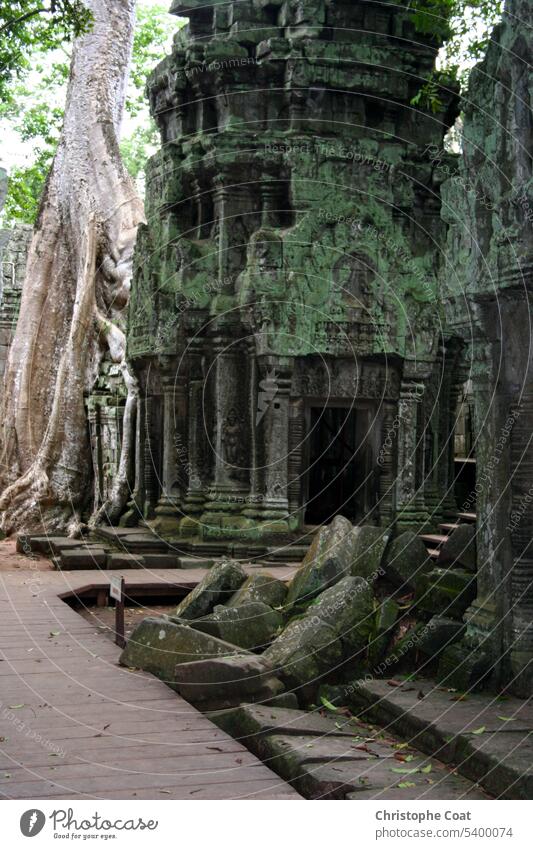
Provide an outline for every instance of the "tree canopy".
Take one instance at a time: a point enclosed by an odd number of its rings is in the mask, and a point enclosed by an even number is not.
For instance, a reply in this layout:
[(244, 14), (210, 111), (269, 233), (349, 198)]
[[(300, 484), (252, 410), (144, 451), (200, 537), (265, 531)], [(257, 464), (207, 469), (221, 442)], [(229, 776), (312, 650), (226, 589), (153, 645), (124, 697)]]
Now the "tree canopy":
[[(63, 33), (59, 24), (47, 21), (49, 36), (42, 42), (24, 42), (25, 58), (23, 64), (13, 69), (9, 84), (9, 94), (0, 105), (0, 118), (13, 136), (23, 143), (31, 143), (32, 152), (29, 161), (10, 168), (9, 185), (4, 212), (5, 222), (18, 221), (32, 224), (35, 220), (43, 187), (57, 146), (63, 120), (65, 93), (69, 73), (70, 55), (69, 44), (62, 39)], [(126, 104), (128, 131), (121, 144), (123, 159), (132, 177), (136, 180), (142, 172), (148, 155), (157, 147), (157, 130), (149, 115), (144, 92), (147, 75), (163, 55), (165, 47), (176, 27), (176, 19), (169, 16), (164, 5), (145, 5), (141, 0), (137, 7), (133, 52)], [(18, 46), (20, 39), (29, 38), (30, 33), (17, 29), (25, 25), (19, 23), (10, 38), (5, 29), (2, 37)], [(26, 21), (25, 26), (30, 27), (33, 18)], [(37, 36), (32, 29), (31, 37)]]
[(12, 82), (31, 67), (31, 60), (35, 50), (50, 50), (63, 45), (87, 29), (91, 24), (92, 14), (80, 0), (22, 0), (12, 0), (12, 2), (0, 5), (0, 100), (5, 102), (13, 96)]

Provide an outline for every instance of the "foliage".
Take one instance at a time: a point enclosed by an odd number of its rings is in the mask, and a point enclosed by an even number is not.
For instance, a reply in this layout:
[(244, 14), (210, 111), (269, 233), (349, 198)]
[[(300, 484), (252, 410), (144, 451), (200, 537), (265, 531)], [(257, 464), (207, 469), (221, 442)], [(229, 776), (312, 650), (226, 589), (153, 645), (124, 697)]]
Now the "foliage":
[(135, 181), (142, 175), (150, 149), (156, 150), (158, 142), (158, 132), (154, 122), (150, 120), (146, 126), (141, 126), (121, 142), (120, 147), (122, 158), (125, 166)]
[(412, 100), (411, 104), (432, 112), (438, 112), (442, 106), (439, 91), (441, 87), (459, 82), (462, 90), (466, 89), (469, 73), (472, 65), (481, 59), (489, 44), (492, 30), (501, 17), (503, 6), (503, 0), (411, 0), (412, 20), (418, 33), (435, 37), (439, 41), (445, 41), (439, 58), (440, 70), (430, 76)]
[(80, 0), (12, 0), (0, 5), (0, 100), (5, 103), (11, 98), (12, 92), (10, 87), (14, 80), (29, 70), (35, 50), (51, 50), (62, 45), (88, 29), (91, 25), (92, 15)]
[(156, 5), (146, 6), (140, 3), (137, 7), (132, 60), (126, 108), (130, 115), (135, 115), (144, 109), (146, 104), (144, 91), (148, 75), (163, 56), (165, 46), (169, 46), (170, 37), (176, 26), (175, 19), (171, 21), (165, 5)]
[[(32, 224), (35, 220), (43, 187), (54, 156), (61, 130), (66, 85), (69, 77), (70, 56), (64, 45), (59, 49), (50, 50), (60, 44), (59, 34), (54, 42), (49, 38), (41, 47), (26, 45), (33, 69), (28, 72), (26, 63), (18, 69), (18, 81), (12, 77), (9, 96), (0, 106), (0, 118), (11, 131), (13, 138), (32, 145), (32, 156), (29, 164), (10, 169), (8, 194), (3, 214), (5, 222), (20, 221)], [(147, 158), (157, 146), (157, 129), (149, 116), (144, 92), (147, 76), (163, 54), (175, 25), (163, 5), (146, 6), (140, 1), (137, 10), (137, 19), (130, 76), (126, 100), (126, 114), (133, 125), (129, 134), (121, 143), (121, 150), (125, 164), (133, 178), (141, 180)]]

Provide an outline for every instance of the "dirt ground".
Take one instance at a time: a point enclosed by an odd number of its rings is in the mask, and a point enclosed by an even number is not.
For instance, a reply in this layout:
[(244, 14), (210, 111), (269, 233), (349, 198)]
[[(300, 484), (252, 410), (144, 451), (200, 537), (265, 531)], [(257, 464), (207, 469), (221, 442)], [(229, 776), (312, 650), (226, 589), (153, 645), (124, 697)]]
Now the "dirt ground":
[[(106, 607), (100, 608), (88, 606), (77, 610), (80, 615), (94, 626), (96, 626), (98, 631), (114, 641), (115, 607)], [(177, 607), (178, 601), (170, 605), (149, 605), (137, 607), (125, 607), (125, 627), (126, 637), (130, 634), (138, 621), (147, 616), (157, 616), (157, 615), (174, 613)]]
[(16, 538), (12, 537), (0, 541), (0, 572), (8, 572), (16, 570), (20, 570), (45, 571), (52, 570), (52, 565), (51, 561), (40, 554), (30, 552), (29, 556), (16, 552)]

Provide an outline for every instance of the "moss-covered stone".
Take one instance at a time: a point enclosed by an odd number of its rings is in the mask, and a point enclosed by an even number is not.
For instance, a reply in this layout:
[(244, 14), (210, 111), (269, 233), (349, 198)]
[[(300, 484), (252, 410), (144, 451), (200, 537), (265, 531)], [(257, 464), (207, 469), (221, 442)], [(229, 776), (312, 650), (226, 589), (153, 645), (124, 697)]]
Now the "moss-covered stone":
[(369, 525), (361, 525), (353, 528), (353, 542), (352, 561), (349, 573), (353, 576), (359, 576), (367, 580), (373, 581), (384, 574), (382, 564), (383, 558), (390, 536), (387, 532), (380, 528)]
[(385, 571), (390, 580), (405, 592), (415, 589), (420, 579), (427, 573), (431, 566), (431, 562), (426, 547), (418, 535), (412, 531), (405, 531), (393, 540), (387, 551), (385, 559)]
[(476, 578), (469, 571), (457, 569), (443, 569), (436, 567), (418, 582), (415, 600), (419, 608), (432, 614), (439, 614), (456, 619), (461, 619), (466, 610), (473, 601), (476, 595)]
[(476, 546), (476, 528), (475, 524), (463, 524), (456, 528), (442, 546), (439, 552), (438, 563), (439, 567), (454, 565), (461, 567), (471, 572), (476, 572), (476, 559), (477, 555)]
[(281, 614), (261, 602), (250, 602), (236, 607), (217, 605), (211, 615), (192, 621), (191, 625), (196, 629), (246, 649), (261, 651), (268, 644), (279, 629), (282, 623), (282, 618)]
[(285, 600), (287, 593), (287, 587), (284, 582), (267, 573), (260, 573), (247, 578), (240, 588), (228, 601), (228, 606), (235, 607), (252, 602), (261, 602), (273, 608), (282, 606)]
[(175, 623), (164, 617), (147, 617), (140, 622), (130, 636), (120, 658), (121, 665), (141, 669), (156, 675), (167, 683), (173, 685), (175, 678), (174, 672), (177, 664), (217, 657), (224, 657), (242, 653), (242, 649), (196, 630), (187, 625)]
[(237, 561), (218, 561), (209, 571), (193, 591), (189, 593), (183, 601), (177, 606), (176, 615), (177, 619), (194, 619), (208, 614), (215, 605), (227, 602), (235, 592), (246, 580), (246, 574)]
[(278, 676), (290, 686), (307, 688), (316, 687), (320, 679), (335, 671), (342, 663), (354, 659), (365, 650), (372, 627), (373, 595), (371, 587), (363, 579), (348, 576), (321, 594), (317, 602), (311, 605), (303, 615), (291, 621), (265, 654), (265, 658), (272, 664)]
[(354, 541), (354, 528), (348, 519), (338, 515), (329, 526), (320, 527), (306, 555), (300, 568), (289, 584), (286, 602), (288, 606), (308, 602), (320, 593), (346, 576), (350, 574), (353, 559)]

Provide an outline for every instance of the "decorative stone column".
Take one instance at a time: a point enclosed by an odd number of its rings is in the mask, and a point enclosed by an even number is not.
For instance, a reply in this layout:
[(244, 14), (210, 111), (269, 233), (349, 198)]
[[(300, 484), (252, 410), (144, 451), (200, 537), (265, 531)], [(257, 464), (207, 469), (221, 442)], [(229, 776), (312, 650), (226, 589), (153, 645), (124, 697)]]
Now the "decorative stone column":
[(212, 408), (213, 431), (212, 435), (213, 469), (202, 522), (202, 533), (204, 537), (224, 537), (228, 532), (237, 530), (244, 524), (240, 515), (246, 504), (250, 486), (249, 429), (246, 375), (243, 365), (246, 361), (246, 355), (241, 343), (235, 343), (235, 336), (224, 334), (213, 338), (212, 349), (214, 359), (209, 373), (207, 389), (209, 403)]
[(398, 410), (399, 427), (398, 432), (398, 466), (396, 484), (396, 505), (398, 529), (420, 530), (428, 525), (430, 517), (424, 503), (423, 493), (424, 461), (423, 429), (420, 422), (423, 416), (422, 403), (424, 391), (424, 383), (420, 380), (405, 377), (401, 383)]
[(396, 479), (398, 430), (400, 423), (397, 406), (390, 403), (384, 403), (381, 444), (377, 460), (380, 471), (379, 482), (379, 519), (381, 527), (390, 528), (396, 514)]
[(512, 558), (512, 572), (508, 589), (510, 613), (505, 636), (505, 644), (510, 647), (510, 661), (514, 691), (524, 696), (531, 696), (533, 689), (533, 441), (531, 424), (533, 420), (533, 394), (529, 385), (512, 412), (513, 420), (510, 447), (512, 473), (511, 478), (511, 500), (509, 520), (507, 528), (510, 537)]
[(162, 489), (155, 512), (157, 517), (153, 527), (159, 532), (177, 532), (179, 520), (181, 516), (181, 496), (185, 488), (186, 480), (183, 475), (183, 465), (188, 462), (183, 453), (186, 448), (186, 430), (187, 414), (186, 381), (184, 376), (176, 374), (173, 358), (165, 358), (162, 367), (163, 371), (161, 377), (163, 430), (162, 460), (161, 467)]
[(187, 359), (183, 369), (188, 372), (189, 379), (187, 403), (186, 453), (179, 447), (178, 452), (178, 462), (180, 473), (180, 483), (183, 474), (183, 488), (182, 511), (184, 515), (180, 524), (180, 534), (185, 537), (198, 534), (200, 518), (204, 510), (208, 487), (211, 450), (208, 444), (208, 434), (205, 429), (210, 430), (210, 411), (204, 408), (205, 382), (203, 363), (205, 352), (203, 339), (196, 337), (187, 340)]
[(262, 501), (258, 510), (258, 517), (262, 523), (266, 523), (262, 530), (271, 533), (286, 533), (289, 529), (288, 473), (289, 461), (289, 400), (291, 388), (293, 362), (291, 358), (263, 355), (258, 358), (260, 378), (257, 397), (257, 410), (255, 422), (258, 436), (258, 442), (262, 447), (260, 473), (261, 477)]
[(144, 492), (144, 498), (143, 515), (145, 519), (150, 519), (154, 517), (154, 508), (157, 502), (158, 492), (156, 449), (154, 435), (154, 414), (155, 400), (152, 395), (147, 395), (144, 400), (143, 419), (141, 423), (144, 433)]
[(144, 412), (144, 399), (140, 391), (138, 392), (135, 422), (135, 474), (134, 487), (129, 500), (125, 511), (119, 521), (119, 527), (132, 527), (136, 526), (142, 517), (143, 489), (144, 482), (143, 477), (144, 465), (143, 461), (144, 453), (144, 432), (141, 424)]

